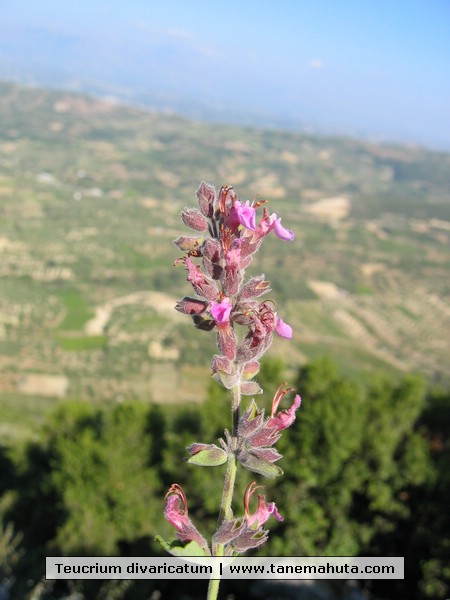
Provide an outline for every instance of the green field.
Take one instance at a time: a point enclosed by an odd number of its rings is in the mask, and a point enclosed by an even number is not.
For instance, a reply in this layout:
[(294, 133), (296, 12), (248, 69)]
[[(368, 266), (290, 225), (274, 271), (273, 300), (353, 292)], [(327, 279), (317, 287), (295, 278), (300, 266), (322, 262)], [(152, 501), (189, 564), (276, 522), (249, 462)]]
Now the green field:
[[(20, 405), (34, 391), (20, 392), (20, 379), (35, 374), (67, 377), (64, 395), (98, 401), (142, 398), (165, 402), (202, 399), (208, 384), (209, 361), (215, 349), (213, 334), (199, 333), (173, 309), (176, 300), (190, 292), (183, 267), (172, 267), (178, 253), (171, 240), (186, 231), (178, 215), (184, 206), (194, 204), (196, 188), (202, 179), (216, 185), (233, 184), (242, 200), (260, 195), (297, 235), (293, 245), (270, 239), (247, 272), (264, 272), (271, 283), (279, 312), (295, 329), (293, 342), (277, 341), (272, 354), (285, 358), (290, 373), (315, 356), (332, 356), (346, 372), (386, 370), (395, 375), (418, 371), (434, 382), (450, 381), (450, 306), (450, 155), (421, 148), (380, 144), (346, 138), (310, 136), (293, 132), (205, 124), (65, 93), (28, 89), (4, 83), (0, 87), (0, 408), (11, 423), (15, 418), (5, 399), (11, 393)], [(186, 376), (180, 369), (192, 369), (196, 376)]]

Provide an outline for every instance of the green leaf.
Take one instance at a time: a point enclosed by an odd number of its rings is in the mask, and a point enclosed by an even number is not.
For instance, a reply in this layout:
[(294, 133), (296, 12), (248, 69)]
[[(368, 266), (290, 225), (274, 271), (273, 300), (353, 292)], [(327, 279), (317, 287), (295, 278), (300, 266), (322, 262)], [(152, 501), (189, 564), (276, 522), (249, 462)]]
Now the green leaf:
[(248, 419), (254, 419), (258, 414), (260, 412), (256, 403), (254, 399), (253, 398), (246, 410), (246, 415), (248, 412)]
[(262, 475), (267, 478), (272, 479), (283, 475), (283, 470), (278, 466), (252, 454), (248, 452), (244, 457), (240, 459), (241, 464), (246, 468), (251, 471)]
[(227, 389), (232, 389), (236, 384), (239, 378), (239, 374), (235, 373), (229, 374), (223, 371), (218, 371), (212, 374), (213, 379), (223, 386)]
[[(227, 461), (227, 454), (224, 450), (213, 444), (208, 445), (200, 444), (192, 444), (187, 450), (192, 454), (190, 458), (187, 459), (187, 462), (198, 466), (219, 466), (223, 464)], [(202, 449), (195, 451), (195, 447), (202, 447)]]

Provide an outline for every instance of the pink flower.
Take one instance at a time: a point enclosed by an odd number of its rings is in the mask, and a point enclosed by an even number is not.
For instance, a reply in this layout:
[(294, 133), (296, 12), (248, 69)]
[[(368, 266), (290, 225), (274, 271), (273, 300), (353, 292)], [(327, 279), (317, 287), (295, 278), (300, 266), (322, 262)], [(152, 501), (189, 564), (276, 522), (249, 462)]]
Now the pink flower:
[(256, 228), (256, 212), (254, 207), (250, 205), (248, 200), (244, 205), (238, 200), (236, 200), (230, 210), (227, 220), (227, 225), (232, 229), (236, 229), (240, 225), (241, 225), (254, 232)]
[(237, 215), (240, 224), (249, 229), (253, 231), (256, 229), (256, 221), (255, 223), (256, 216), (256, 212), (254, 207), (250, 206), (250, 202), (247, 201), (244, 206), (241, 202), (237, 200), (234, 205)]
[(266, 236), (270, 232), (273, 227), (273, 224), (266, 208), (263, 208), (263, 217), (257, 227), (255, 231), (255, 236), (258, 240)]
[(233, 307), (230, 299), (226, 297), (219, 302), (212, 301), (210, 304), (210, 311), (215, 321), (219, 324), (225, 324), (229, 322), (231, 312)]
[(273, 224), (273, 229), (276, 236), (280, 239), (284, 241), (293, 241), (295, 237), (294, 232), (284, 227), (281, 223), (281, 218), (278, 218), (274, 212), (271, 216)]
[(255, 238), (258, 240), (266, 236), (269, 232), (273, 230), (276, 236), (283, 241), (293, 241), (295, 237), (295, 233), (281, 225), (281, 218), (277, 217), (276, 213), (269, 215), (268, 211), (264, 207), (263, 217), (255, 231)]
[(188, 515), (187, 502), (184, 491), (179, 484), (172, 484), (166, 495), (166, 506), (164, 512), (164, 516), (168, 521), (177, 531), (179, 539), (184, 542), (195, 541), (209, 554), (209, 549), (206, 541), (189, 519)]
[(259, 410), (254, 399), (239, 420), (238, 433), (241, 443), (238, 449), (237, 458), (242, 465), (249, 470), (269, 478), (273, 478), (282, 474), (282, 470), (274, 464), (283, 456), (273, 447), (280, 438), (283, 430), (292, 425), (296, 417), (295, 413), (301, 402), (300, 396), (296, 395), (294, 402), (289, 409), (277, 413), (278, 407), (284, 395), (293, 389), (280, 385), (274, 397), (270, 416), (265, 418), (265, 410)]
[(278, 318), (276, 323), (275, 330), (277, 334), (281, 337), (288, 339), (292, 339), (293, 334), (292, 327), (285, 323), (284, 322), (281, 318)]
[(283, 517), (279, 513), (277, 508), (274, 502), (266, 503), (265, 500), (265, 496), (258, 494), (258, 505), (256, 511), (252, 514), (250, 514), (249, 506), (251, 497), (257, 490), (263, 486), (257, 486), (253, 480), (247, 487), (245, 492), (244, 501), (245, 516), (247, 524), (250, 527), (256, 525), (257, 530), (263, 525), (264, 525), (272, 514), (278, 521), (283, 521)]
[(266, 425), (266, 429), (274, 429), (278, 434), (278, 432), (287, 428), (294, 422), (296, 410), (300, 407), (301, 399), (299, 395), (297, 394), (291, 407), (276, 414), (276, 412), (281, 401), (285, 394), (292, 390), (292, 388), (285, 388), (283, 384), (279, 386), (279, 387), (273, 399), (272, 406), (271, 415)]
[(173, 484), (170, 488), (166, 496), (167, 501), (165, 510), (164, 511), (164, 516), (173, 527), (180, 533), (189, 525), (189, 521), (187, 507), (187, 502), (185, 494), (182, 488), (177, 484)]

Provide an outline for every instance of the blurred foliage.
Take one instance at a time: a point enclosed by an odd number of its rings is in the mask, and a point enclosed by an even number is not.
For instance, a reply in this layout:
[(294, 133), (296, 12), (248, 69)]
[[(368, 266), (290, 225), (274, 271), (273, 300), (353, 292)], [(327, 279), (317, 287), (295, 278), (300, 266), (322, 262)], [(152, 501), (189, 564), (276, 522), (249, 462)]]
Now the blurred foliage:
[[(404, 581), (367, 581), (366, 590), (379, 599), (432, 600), (449, 595), (450, 519), (447, 508), (450, 485), (450, 395), (446, 392), (426, 392), (422, 379), (409, 375), (396, 382), (380, 375), (364, 382), (342, 375), (331, 361), (322, 359), (299, 369), (296, 386), (304, 399), (295, 425), (285, 432), (279, 444), (285, 476), (266, 485), (267, 501), (275, 500), (285, 520), (280, 524), (270, 523), (270, 539), (262, 552), (266, 555), (404, 555), (408, 578)], [(186, 446), (195, 441), (211, 442), (222, 436), (230, 406), (227, 397), (215, 383), (202, 404), (159, 406), (134, 402), (102, 406), (72, 401), (59, 406), (46, 421), (38, 438), (22, 447), (0, 449), (2, 476), (0, 487), (0, 554), (1, 574), (8, 582), (12, 600), (35, 598), (133, 598), (148, 598), (153, 589), (176, 598), (169, 582), (104, 582), (94, 581), (56, 582), (49, 586), (42, 581), (45, 555), (98, 555), (149, 556), (162, 554), (153, 539), (158, 532), (168, 539), (175, 534), (162, 517), (165, 492), (174, 481), (186, 488), (191, 519), (208, 535), (214, 532), (221, 492), (220, 483), (224, 468), (210, 469), (187, 466), (183, 461)], [(278, 384), (285, 379), (283, 362), (279, 359), (264, 362), (259, 379), (267, 393), (257, 401), (267, 407)], [(242, 513), (242, 492), (254, 475), (240, 468), (233, 510)], [(182, 593), (198, 594), (202, 582), (186, 582)], [(222, 592), (233, 591), (236, 582), (226, 582)]]

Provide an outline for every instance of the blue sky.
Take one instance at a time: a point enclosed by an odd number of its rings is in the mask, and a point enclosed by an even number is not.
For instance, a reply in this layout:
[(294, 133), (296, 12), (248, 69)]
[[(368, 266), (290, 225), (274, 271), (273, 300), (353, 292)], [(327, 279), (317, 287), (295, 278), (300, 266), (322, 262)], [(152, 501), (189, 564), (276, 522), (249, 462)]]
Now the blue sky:
[(240, 1), (215, 2), (211, 1), (83, 0), (67, 3), (56, 0), (0, 0), (0, 77), (20, 78), (24, 71), (32, 80), (33, 68), (38, 76), (52, 68), (63, 84), (97, 80), (111, 89), (128, 90), (131, 98), (135, 90), (152, 92), (220, 109), (223, 113), (255, 112), (275, 119), (310, 124), (322, 130), (424, 143), (432, 146), (450, 148), (450, 0), (390, 0)]

